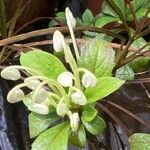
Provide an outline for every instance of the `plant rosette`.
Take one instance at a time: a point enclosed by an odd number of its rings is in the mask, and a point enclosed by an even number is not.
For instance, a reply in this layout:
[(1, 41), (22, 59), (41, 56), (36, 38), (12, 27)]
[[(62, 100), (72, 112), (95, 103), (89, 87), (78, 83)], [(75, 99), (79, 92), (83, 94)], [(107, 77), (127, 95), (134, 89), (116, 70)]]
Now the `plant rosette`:
[[(63, 51), (65, 60), (70, 66), (70, 70), (67, 70), (59, 59), (53, 55), (39, 50), (22, 53), (20, 59), (21, 66), (16, 65), (7, 67), (1, 71), (1, 76), (6, 79), (15, 81), (20, 79), (22, 74), (20, 72), (24, 73), (26, 71), (29, 75), (24, 80), (24, 82), (11, 89), (7, 96), (7, 100), (11, 103), (15, 103), (21, 101), (23, 101), (26, 106), (31, 112), (29, 115), (29, 125), (30, 137), (33, 138), (37, 137), (32, 145), (32, 150), (36, 150), (40, 149), (45, 150), (67, 150), (69, 142), (79, 147), (84, 147), (86, 143), (86, 132), (90, 132), (91, 134), (96, 135), (102, 132), (106, 126), (105, 121), (99, 116), (97, 111), (95, 108), (95, 102), (101, 100), (121, 87), (126, 82), (112, 76), (111, 72), (115, 64), (113, 62), (114, 56), (114, 52), (107, 42), (98, 40), (93, 40), (81, 46), (80, 51), (77, 46), (73, 29), (76, 25), (76, 22), (69, 8), (66, 8), (66, 14), (67, 24), (69, 28), (75, 53), (75, 57), (74, 57), (70, 48), (66, 43), (64, 37), (60, 31), (55, 31), (53, 38), (53, 47), (56, 52)], [(24, 86), (30, 89), (29, 93), (25, 94), (23, 90)]]

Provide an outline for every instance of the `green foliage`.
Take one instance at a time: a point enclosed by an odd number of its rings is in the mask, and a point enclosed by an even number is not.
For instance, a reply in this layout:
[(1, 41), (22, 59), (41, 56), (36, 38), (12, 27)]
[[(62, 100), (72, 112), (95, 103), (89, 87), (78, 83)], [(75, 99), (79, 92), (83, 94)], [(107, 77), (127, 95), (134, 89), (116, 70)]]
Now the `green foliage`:
[(54, 123), (60, 118), (54, 113), (53, 113), (46, 115), (41, 115), (33, 113), (30, 113), (28, 117), (29, 123), (29, 128), (30, 138), (34, 138), (40, 134)]
[(97, 39), (95, 40), (91, 40), (87, 42), (89, 43), (84, 44), (81, 48), (81, 56), (79, 60), (78, 61), (79, 66), (82, 67), (83, 67), (89, 70), (95, 74), (97, 78), (105, 76), (111, 76), (112, 72), (112, 68), (113, 69), (115, 65), (113, 61), (114, 61), (114, 54), (115, 54), (113, 50), (106, 41), (101, 40)]
[(91, 105), (87, 105), (86, 107), (85, 105), (83, 112), (82, 111), (82, 116), (86, 122), (90, 122), (95, 118), (97, 114), (97, 110)]
[(38, 50), (40, 51), (36, 50), (38, 51), (31, 51), (27, 53), (22, 53), (20, 58), (20, 62), (22, 66), (31, 68), (32, 69), (36, 71), (34, 72), (26, 70), (30, 73), (34, 75), (40, 75), (51, 78), (56, 79), (58, 75), (66, 70), (64, 66), (61, 62), (61, 61), (51, 54), (45, 52)]
[[(85, 90), (85, 94), (88, 99), (88, 103), (92, 103), (102, 99), (103, 98), (107, 96), (115, 91), (121, 87), (125, 82), (125, 81), (112, 77), (102, 77), (98, 79), (97, 85), (93, 88), (88, 88)], [(109, 91), (108, 89), (109, 87)]]
[(82, 18), (83, 24), (88, 25), (92, 24), (92, 22), (94, 19), (94, 17), (92, 13), (89, 9), (86, 9), (82, 16)]
[(83, 125), (81, 124), (77, 132), (71, 132), (69, 139), (69, 140), (72, 144), (82, 148), (83, 147), (85, 147), (86, 141), (86, 133)]
[(133, 69), (128, 65), (126, 65), (118, 69), (116, 73), (116, 77), (123, 80), (133, 80), (135, 77)]
[(70, 127), (68, 122), (63, 122), (65, 123), (62, 123), (58, 125), (47, 130), (38, 136), (38, 137), (34, 142), (32, 145), (32, 150), (40, 150), (38, 149), (45, 150), (67, 150), (68, 144), (68, 140)]
[(93, 121), (89, 122), (87, 122), (82, 116), (81, 119), (83, 124), (87, 131), (94, 135), (97, 135), (103, 131), (106, 127), (106, 123), (105, 122), (101, 117), (97, 116), (96, 117)]
[(133, 134), (129, 139), (130, 147), (131, 150), (149, 150), (150, 148), (150, 134), (138, 133)]

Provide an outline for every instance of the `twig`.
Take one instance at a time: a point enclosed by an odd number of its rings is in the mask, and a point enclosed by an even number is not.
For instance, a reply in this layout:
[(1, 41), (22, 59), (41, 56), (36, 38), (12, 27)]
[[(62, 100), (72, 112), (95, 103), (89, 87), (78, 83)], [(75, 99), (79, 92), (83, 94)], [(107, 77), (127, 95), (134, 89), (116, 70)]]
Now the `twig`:
[[(27, 39), (34, 37), (50, 34), (52, 34), (57, 30), (61, 31), (61, 32), (65, 33), (69, 31), (67, 27), (57, 27), (53, 28), (50, 28), (39, 30), (34, 31), (22, 34), (8, 38), (0, 41), (0, 46), (6, 45), (17, 42)], [(89, 31), (93, 32), (104, 33), (114, 37), (119, 38), (119, 39), (124, 40), (124, 37), (123, 37), (112, 32), (108, 30), (104, 29), (97, 28), (93, 27), (88, 27), (80, 26), (82, 27), (78, 27), (74, 28), (75, 33), (76, 32), (81, 31)]]
[(111, 111), (101, 104), (99, 103), (97, 103), (97, 106), (100, 108), (110, 116), (114, 121), (124, 129), (125, 132), (129, 137), (130, 133), (124, 124), (114, 115)]
[(126, 81), (126, 84), (135, 83), (135, 84), (140, 83), (150, 83), (150, 78), (145, 78), (141, 79), (135, 79), (130, 81)]
[(148, 122), (139, 117), (135, 115), (131, 112), (126, 109), (125, 109), (122, 107), (110, 101), (103, 101), (103, 102), (115, 107), (119, 109), (120, 110), (121, 110), (125, 113), (129, 115), (142, 124), (148, 128), (150, 128), (150, 122)]

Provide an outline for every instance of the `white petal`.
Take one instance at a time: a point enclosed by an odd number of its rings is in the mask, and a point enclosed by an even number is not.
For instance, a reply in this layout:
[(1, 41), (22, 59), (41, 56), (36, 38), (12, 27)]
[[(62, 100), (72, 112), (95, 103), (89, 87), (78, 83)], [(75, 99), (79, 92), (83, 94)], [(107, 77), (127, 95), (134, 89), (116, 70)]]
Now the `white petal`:
[(69, 87), (72, 86), (73, 82), (73, 74), (70, 72), (66, 72), (68, 71), (61, 73), (57, 78), (57, 80), (61, 85), (65, 87)]
[(64, 38), (61, 32), (57, 30), (56, 30), (54, 34), (53, 35), (53, 47), (56, 52), (59, 52), (63, 50), (63, 43), (62, 42)]
[(78, 127), (79, 127), (79, 123), (80, 119), (79, 118), (79, 114), (77, 113), (73, 113), (71, 117), (70, 118), (70, 125), (72, 129), (73, 132), (77, 131)]
[(11, 92), (10, 90), (7, 96), (7, 98), (8, 102), (13, 103), (15, 103), (21, 101), (25, 98), (24, 92), (20, 89), (14, 89), (16, 90), (12, 89)]
[(80, 105), (86, 105), (87, 104), (87, 100), (85, 96), (82, 92), (73, 92), (75, 93), (71, 94), (71, 98), (74, 103)]
[(56, 111), (59, 116), (63, 116), (68, 112), (69, 108), (68, 108), (67, 104), (61, 102), (59, 103), (58, 104), (56, 110)]
[(35, 96), (34, 99), (36, 103), (40, 103), (44, 101), (45, 101), (48, 96), (48, 92), (43, 88), (41, 88), (41, 90), (40, 88), (38, 92)]
[(26, 83), (28, 88), (32, 89), (32, 90), (36, 89), (41, 82), (39, 80), (34, 78), (35, 79), (33, 79), (29, 77), (30, 78), (26, 78), (24, 81), (24, 83)]
[(28, 107), (29, 110), (35, 112), (35, 113), (44, 115), (49, 114), (49, 107), (43, 104), (33, 104), (33, 106)]
[(5, 78), (3, 79), (12, 80), (14, 81), (20, 79), (21, 76), (19, 70), (14, 68), (6, 68), (2, 70), (1, 73), (1, 77)]
[(97, 79), (94, 74), (93, 74), (89, 72), (88, 72), (84, 74), (82, 78), (82, 83), (85, 88), (94, 87), (96, 86), (97, 80)]
[(73, 29), (76, 25), (76, 21), (72, 13), (68, 7), (67, 7), (65, 11), (66, 13), (67, 25), (70, 26), (70, 24)]

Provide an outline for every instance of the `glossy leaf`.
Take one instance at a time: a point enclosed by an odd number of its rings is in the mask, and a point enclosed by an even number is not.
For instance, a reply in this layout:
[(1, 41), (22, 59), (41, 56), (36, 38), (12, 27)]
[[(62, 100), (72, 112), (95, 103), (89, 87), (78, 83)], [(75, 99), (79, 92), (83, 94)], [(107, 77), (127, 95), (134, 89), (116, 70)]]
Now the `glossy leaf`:
[(40, 75), (55, 79), (56, 79), (59, 74), (65, 71), (65, 67), (64, 66), (59, 59), (51, 54), (48, 53), (43, 51), (37, 50), (33, 51), (31, 51), (26, 53), (22, 53), (21, 55), (20, 62), (22, 66), (31, 68), (32, 69), (36, 70), (37, 73), (34, 72), (34, 73), (30, 71), (27, 71), (34, 75)]
[(54, 113), (52, 113), (48, 115), (39, 115), (35, 113), (30, 113), (28, 117), (29, 123), (29, 128), (30, 138), (33, 138), (37, 136), (41, 133), (51, 125), (59, 119), (59, 117)]
[(94, 88), (87, 88), (84, 93), (86, 95), (88, 102), (89, 103), (90, 103), (100, 100), (105, 97), (112, 93), (121, 87), (121, 86), (126, 82), (117, 78), (111, 77), (101, 77), (103, 78), (99, 78), (97, 84)]
[(79, 66), (82, 67), (83, 67), (89, 70), (95, 74), (97, 78), (104, 76), (111, 76), (112, 74), (112, 70), (115, 64), (114, 63), (114, 57), (115, 53), (114, 51), (107, 42), (99, 39), (94, 39), (96, 40), (90, 40), (82, 46), (81, 47), (81, 55), (79, 60), (78, 61)]
[(92, 13), (89, 9), (86, 9), (82, 16), (82, 20), (85, 25), (87, 25), (91, 24), (94, 18), (94, 17)]
[(85, 121), (90, 122), (95, 118), (97, 114), (97, 110), (91, 105), (87, 105), (86, 107), (85, 105), (83, 112), (82, 113), (82, 117), (83, 117)]
[(123, 80), (133, 80), (135, 77), (133, 69), (129, 66), (127, 65), (124, 66), (120, 68), (116, 71), (116, 77)]
[(66, 123), (62, 123), (58, 125), (56, 125), (56, 126), (45, 131), (37, 137), (35, 141), (34, 141), (32, 145), (32, 149), (30, 150), (67, 150), (68, 145), (68, 141), (70, 126), (68, 122), (64, 122)]
[(111, 16), (103, 16), (99, 17), (96, 21), (95, 26), (101, 28), (106, 25), (110, 23), (115, 22), (119, 20), (118, 18), (115, 18)]
[(150, 148), (150, 134), (138, 133), (133, 134), (129, 139), (130, 147), (131, 150), (149, 150)]
[(77, 132), (71, 132), (71, 134), (69, 140), (72, 144), (77, 146), (80, 147), (84, 147), (86, 143), (86, 133), (83, 125), (81, 124)]
[(97, 135), (103, 131), (106, 127), (106, 123), (105, 122), (101, 117), (97, 116), (94, 120), (90, 122), (86, 122), (82, 116), (81, 118), (82, 122), (87, 131), (94, 135)]

